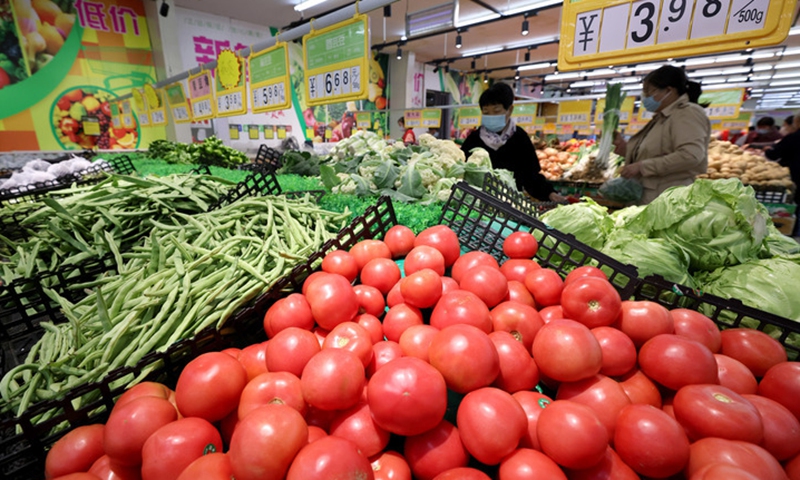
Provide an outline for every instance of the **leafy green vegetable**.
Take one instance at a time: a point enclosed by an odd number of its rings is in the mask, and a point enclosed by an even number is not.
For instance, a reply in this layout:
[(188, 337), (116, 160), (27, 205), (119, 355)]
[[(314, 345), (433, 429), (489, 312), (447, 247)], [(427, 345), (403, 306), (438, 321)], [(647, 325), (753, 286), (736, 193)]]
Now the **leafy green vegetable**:
[(388, 162), (385, 162), (378, 166), (373, 175), (376, 186), (380, 189), (389, 189), (393, 188), (396, 181), (400, 174), (400, 167), (399, 167)]
[(413, 165), (409, 165), (400, 180), (401, 184), (397, 190), (398, 192), (413, 198), (420, 199), (424, 196), (427, 190), (425, 188), (422, 183), (422, 178), (420, 174)]
[(309, 152), (290, 151), (283, 152), (282, 159), (282, 167), (275, 172), (278, 174), (293, 174), (305, 176), (320, 176), (320, 158)]
[(764, 258), (769, 258), (774, 256), (789, 255), (800, 253), (800, 244), (790, 237), (783, 234), (770, 222), (768, 226), (768, 233), (765, 240), (765, 244), (760, 256)]
[(620, 110), (626, 95), (622, 90), (622, 83), (616, 83), (614, 84), (608, 84), (603, 115), (603, 123), (601, 139), (600, 139), (596, 162), (600, 168), (607, 168), (610, 155), (613, 149), (614, 134), (619, 124), (620, 116)]
[(330, 190), (339, 185), (342, 181), (337, 175), (335, 169), (328, 165), (322, 165), (320, 168), (320, 176), (323, 184), (326, 189)]
[(637, 235), (627, 231), (618, 229), (608, 235), (607, 240), (601, 251), (621, 262), (636, 266), (640, 277), (656, 274), (660, 275), (670, 282), (691, 287), (695, 286), (694, 281), (688, 272), (689, 256), (681, 249), (662, 239), (649, 239), (642, 235)]
[(588, 197), (584, 197), (582, 202), (569, 205), (561, 205), (541, 216), (541, 220), (546, 224), (560, 231), (572, 234), (581, 242), (599, 250), (604, 245), (606, 237), (614, 230), (614, 221), (609, 215), (606, 208), (599, 205)]
[(250, 161), (244, 153), (226, 146), (216, 136), (211, 136), (201, 143), (186, 144), (164, 140), (156, 140), (151, 143), (148, 149), (148, 157), (156, 159), (161, 159), (173, 164), (199, 164), (212, 166), (231, 167)]

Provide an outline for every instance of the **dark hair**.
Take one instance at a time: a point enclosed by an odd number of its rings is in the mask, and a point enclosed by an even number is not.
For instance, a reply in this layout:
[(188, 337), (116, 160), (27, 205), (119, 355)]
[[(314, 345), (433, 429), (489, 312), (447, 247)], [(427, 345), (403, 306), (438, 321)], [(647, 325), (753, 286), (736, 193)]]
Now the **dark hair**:
[(775, 124), (774, 118), (766, 116), (768, 117), (763, 117), (758, 120), (757, 122), (757, 126), (761, 127), (759, 126), (773, 127)]
[(689, 81), (683, 69), (670, 65), (664, 65), (648, 74), (644, 79), (644, 83), (648, 83), (660, 89), (671, 87), (675, 88), (679, 95), (687, 94), (691, 103), (697, 103), (702, 92), (701, 86), (698, 82)]
[(784, 124), (791, 125), (793, 124), (794, 120), (794, 116), (789, 116), (784, 120)]
[(502, 105), (507, 110), (510, 108), (514, 100), (514, 93), (511, 87), (504, 83), (495, 83), (488, 89), (482, 93), (479, 100), (480, 108), (491, 105)]
[(400, 116), (397, 121), (398, 123), (402, 123), (403, 126), (405, 126), (404, 116)]

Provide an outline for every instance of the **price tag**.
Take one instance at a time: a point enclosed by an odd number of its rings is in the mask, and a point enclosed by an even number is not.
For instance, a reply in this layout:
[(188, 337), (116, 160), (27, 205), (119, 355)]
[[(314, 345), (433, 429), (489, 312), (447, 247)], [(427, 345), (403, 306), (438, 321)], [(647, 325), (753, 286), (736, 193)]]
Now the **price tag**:
[(326, 127), (325, 130), (324, 137), (326, 141), (330, 141), (332, 137), (332, 130), (330, 127)]
[(126, 99), (120, 102), (120, 107), (122, 124), (124, 128), (128, 129), (132, 129), (135, 125), (134, 119), (132, 113), (130, 101)]
[(289, 77), (289, 67), (288, 48), (284, 42), (280, 42), (266, 50), (251, 55), (248, 59), (250, 78), (250, 94), (252, 105), (253, 113), (285, 109), (291, 107), (291, 99)]
[(426, 109), (422, 111), (422, 127), (427, 128), (440, 128), (441, 124), (441, 109)]
[(748, 112), (744, 112), (739, 114), (739, 115), (736, 119), (724, 121), (722, 122), (723, 128), (727, 129), (736, 130), (743, 130), (747, 129), (750, 124), (751, 120), (752, 114)]
[(306, 128), (305, 136), (307, 140), (313, 140), (315, 136), (315, 132), (313, 128)]
[[(620, 123), (628, 123), (633, 117), (634, 101), (634, 97), (626, 97), (623, 101), (619, 114)], [(595, 108), (595, 123), (602, 123), (603, 121), (605, 106), (606, 104), (605, 97), (597, 100)]]
[(404, 112), (404, 120), (406, 128), (422, 128), (422, 110), (408, 110)]
[(463, 107), (458, 109), (458, 128), (464, 129), (473, 128), (477, 128), (481, 122), (481, 111), (479, 107)]
[(82, 119), (82, 127), (84, 135), (93, 136), (101, 136), (101, 131), (100, 122), (98, 118), (90, 116), (83, 116)]
[(576, 0), (563, 3), (558, 68), (565, 71), (620, 64), (638, 63), (675, 57), (684, 57), (721, 52), (726, 52), (779, 44), (786, 38), (793, 22), (781, 20), (792, 17), (797, 0)]
[(557, 122), (562, 125), (573, 124), (589, 124), (591, 118), (592, 100), (580, 100), (576, 101), (565, 101), (558, 104), (558, 113)]
[(267, 141), (268, 140), (274, 139), (275, 135), (275, 127), (273, 126), (264, 126), (264, 137)]
[(522, 104), (514, 105), (511, 117), (517, 125), (523, 127), (533, 125), (536, 119), (537, 109), (537, 104), (527, 103), (529, 104)]
[(119, 102), (114, 102), (110, 104), (111, 114), (111, 121), (113, 128), (117, 128), (117, 129), (121, 128), (122, 123), (121, 114), (121, 110)]
[(303, 48), (307, 105), (312, 106), (351, 100), (366, 99), (368, 92), (362, 76), (369, 74), (369, 42), (367, 18), (365, 15), (357, 15), (352, 19), (318, 31), (314, 31), (303, 37)]
[(164, 125), (167, 123), (165, 111), (163, 108), (150, 112), (152, 125), (155, 126)]
[(136, 113), (136, 117), (140, 126), (144, 127), (150, 125), (150, 119), (146, 103), (144, 97), (143, 89), (135, 88), (131, 91), (133, 103)]
[(236, 125), (232, 124), (230, 125), (229, 126), (229, 131), (230, 139), (233, 140), (239, 140), (240, 136), (240, 125)]
[(257, 125), (249, 125), (248, 131), (249, 137), (249, 139), (254, 140), (258, 140), (259, 138), (259, 126)]
[(287, 130), (285, 126), (281, 125), (280, 124), (277, 128), (277, 138), (282, 140), (286, 138), (286, 136)]
[(369, 129), (372, 124), (372, 116), (371, 112), (356, 112), (355, 114), (356, 124), (357, 129)]
[(546, 134), (556, 134), (557, 132), (557, 127), (555, 123), (545, 123), (543, 127), (543, 133)]
[(178, 82), (165, 87), (164, 90), (169, 107), (172, 114), (173, 120), (176, 123), (187, 123), (191, 121), (191, 112), (182, 82)]
[(189, 97), (191, 100), (191, 111), (193, 120), (204, 120), (212, 118), (215, 116), (216, 101), (214, 99), (214, 92), (211, 87), (212, 83), (211, 75), (211, 71), (203, 71), (199, 73), (189, 76)]
[(146, 84), (144, 87), (144, 97), (150, 113), (151, 124), (154, 126), (159, 126), (167, 124), (166, 109), (164, 99), (163, 90), (157, 89), (152, 85)]
[(710, 119), (731, 119), (739, 117), (739, 112), (744, 96), (744, 89), (738, 89), (720, 90), (707, 92), (701, 95), (699, 102), (710, 104), (705, 109), (707, 114)]
[(149, 114), (145, 112), (143, 113), (139, 113), (138, 116), (137, 115), (140, 126), (149, 126), (150, 122)]
[(245, 97), (245, 62), (229, 50), (223, 50), (218, 55), (215, 79), (216, 103), (216, 117), (223, 117), (241, 115), (247, 113), (247, 103)]

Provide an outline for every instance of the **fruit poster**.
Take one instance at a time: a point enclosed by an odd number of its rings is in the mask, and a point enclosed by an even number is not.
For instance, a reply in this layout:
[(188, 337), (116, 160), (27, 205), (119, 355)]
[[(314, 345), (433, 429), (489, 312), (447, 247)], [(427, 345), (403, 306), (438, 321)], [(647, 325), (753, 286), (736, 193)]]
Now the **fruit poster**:
[(156, 81), (143, 0), (0, 0), (0, 151), (27, 150), (57, 150), (146, 148), (150, 141), (165, 137), (164, 127), (142, 127), (136, 118), (115, 128), (112, 121), (111, 103), (118, 97)]

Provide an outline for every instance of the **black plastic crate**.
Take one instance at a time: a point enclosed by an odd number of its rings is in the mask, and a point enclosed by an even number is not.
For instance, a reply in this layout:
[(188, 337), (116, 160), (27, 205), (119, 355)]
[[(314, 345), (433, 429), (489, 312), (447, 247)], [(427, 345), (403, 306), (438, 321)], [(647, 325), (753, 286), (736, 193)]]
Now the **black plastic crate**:
[(189, 171), (189, 173), (196, 175), (212, 175), (211, 171), (208, 165), (200, 165), (195, 168)]
[(121, 155), (108, 160), (106, 161), (113, 167), (114, 173), (126, 175), (129, 175), (136, 172), (136, 170), (129, 156), (127, 155)]
[(231, 204), (244, 197), (253, 196), (280, 195), (282, 191), (274, 170), (256, 170), (244, 180), (232, 188), (214, 204), (210, 206), (208, 211), (212, 211)]
[(245, 170), (255, 171), (262, 170), (278, 170), (282, 165), (282, 154), (277, 150), (262, 144), (259, 149), (255, 158), (254, 162), (246, 164), (239, 165), (238, 169)]
[(774, 187), (754, 185), (750, 185), (754, 190), (756, 199), (762, 203), (776, 203), (780, 204), (791, 203), (794, 201), (794, 195), (791, 189), (788, 189), (784, 187)]
[(514, 208), (522, 212), (535, 217), (555, 208), (561, 204), (565, 204), (568, 202), (539, 202), (535, 201), (524, 193), (512, 189), (498, 178), (492, 174), (487, 174), (484, 179), (483, 191), (493, 196), (499, 200), (510, 205)]

